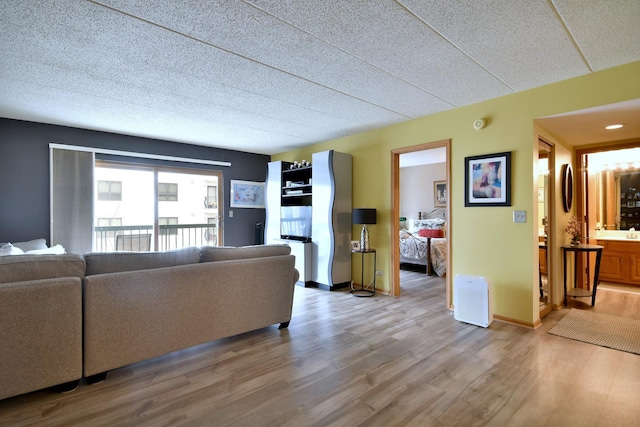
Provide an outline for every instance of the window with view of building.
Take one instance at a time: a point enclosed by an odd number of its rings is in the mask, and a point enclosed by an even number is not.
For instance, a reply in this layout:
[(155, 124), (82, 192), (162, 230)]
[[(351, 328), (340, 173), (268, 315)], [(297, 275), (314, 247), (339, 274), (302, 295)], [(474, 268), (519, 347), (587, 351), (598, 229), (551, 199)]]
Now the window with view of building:
[[(99, 252), (123, 250), (132, 251), (165, 251), (192, 246), (219, 245), (224, 241), (220, 207), (223, 175), (221, 170), (210, 170), (208, 166), (183, 168), (122, 161), (111, 161), (97, 158), (96, 153), (51, 147), (49, 152), (52, 166), (51, 193), (51, 241), (64, 241), (75, 253)], [(216, 207), (203, 206), (203, 198), (219, 201)], [(176, 202), (160, 200), (178, 200), (178, 187), (180, 192), (180, 199)]]
[(122, 201), (122, 181), (106, 181), (102, 180), (97, 182), (97, 186), (98, 198), (99, 201)]
[[(107, 247), (107, 244), (103, 242), (106, 240), (110, 241), (114, 241), (117, 231), (108, 229), (114, 227), (118, 227), (122, 226), (122, 218), (113, 218), (97, 218), (97, 231), (100, 232), (96, 234), (96, 240), (100, 242), (96, 242), (96, 247), (103, 248)], [(104, 229), (102, 227), (108, 227)]]
[(208, 227), (205, 233), (205, 239), (209, 245), (210, 244), (217, 242), (217, 228), (218, 222), (217, 218), (213, 217), (215, 218), (209, 218), (207, 219), (207, 223), (212, 225)]
[(217, 186), (207, 186), (207, 195), (205, 201), (205, 206), (208, 208), (217, 208), (217, 198), (218, 190)]
[(178, 201), (178, 183), (158, 183), (158, 201)]
[(122, 218), (97, 218), (97, 226), (102, 227), (107, 227), (122, 226)]
[(177, 236), (177, 228), (170, 228), (165, 226), (170, 225), (178, 225), (178, 217), (158, 217), (158, 223), (160, 230), (160, 236)]
[[(132, 165), (101, 160), (96, 160), (94, 175), (96, 189), (98, 182), (111, 182), (120, 181), (123, 191), (119, 202), (97, 200), (93, 208), (94, 218), (94, 251), (118, 250), (116, 239), (121, 236), (133, 241), (151, 238), (143, 250), (171, 250), (189, 246), (218, 245), (222, 240), (222, 232), (219, 221), (221, 214), (218, 209), (219, 205), (203, 205), (203, 198), (217, 202), (223, 199), (220, 193), (222, 176), (220, 171), (205, 171), (144, 165)], [(178, 200), (178, 189), (181, 195)]]

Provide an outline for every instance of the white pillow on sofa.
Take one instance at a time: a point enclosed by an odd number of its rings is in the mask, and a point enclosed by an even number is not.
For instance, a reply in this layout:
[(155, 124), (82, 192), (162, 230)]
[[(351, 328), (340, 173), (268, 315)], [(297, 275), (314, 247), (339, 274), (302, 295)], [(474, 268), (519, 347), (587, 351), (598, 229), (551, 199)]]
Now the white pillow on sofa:
[(17, 255), (25, 253), (21, 250), (21, 249), (14, 246), (10, 243), (6, 243), (0, 247), (0, 256), (11, 255)]
[(32, 250), (25, 252), (25, 254), (65, 254), (66, 252), (65, 248), (59, 244), (56, 245), (49, 248), (42, 249)]
[(43, 249), (47, 249), (46, 239), (42, 238), (32, 240), (23, 242), (13, 242), (13, 246), (20, 249), (25, 253), (30, 251)]

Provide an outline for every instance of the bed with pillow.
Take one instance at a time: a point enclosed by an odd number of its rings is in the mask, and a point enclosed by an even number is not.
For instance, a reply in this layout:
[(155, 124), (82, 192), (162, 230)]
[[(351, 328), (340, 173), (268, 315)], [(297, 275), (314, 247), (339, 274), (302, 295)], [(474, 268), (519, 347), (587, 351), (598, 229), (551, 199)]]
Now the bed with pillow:
[(407, 220), (407, 229), (401, 229), (399, 238), (400, 248), (400, 263), (422, 265), (426, 266), (426, 273), (430, 275), (434, 273), (443, 278), (446, 273), (447, 240), (444, 233), (445, 227), (444, 210), (439, 209), (427, 214), (428, 219), (412, 220)]

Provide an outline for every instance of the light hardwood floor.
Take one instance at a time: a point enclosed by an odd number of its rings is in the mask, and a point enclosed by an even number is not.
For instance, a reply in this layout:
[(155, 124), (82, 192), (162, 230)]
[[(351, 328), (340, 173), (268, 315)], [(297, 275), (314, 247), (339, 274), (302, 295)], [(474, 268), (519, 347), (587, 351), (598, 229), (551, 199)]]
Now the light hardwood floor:
[[(220, 426), (567, 426), (637, 426), (640, 421), (640, 356), (585, 344), (546, 333), (568, 310), (552, 312), (537, 331), (496, 321), (487, 329), (461, 323), (445, 308), (444, 280), (419, 273), (402, 272), (402, 297), (357, 298), (346, 293), (296, 287), (293, 319), (289, 328), (281, 331), (274, 326), (240, 336), (210, 343), (110, 372), (105, 382), (95, 385), (82, 384), (75, 392), (63, 394), (41, 391), (0, 401), (0, 425), (121, 426), (173, 425)], [(595, 310), (640, 318), (640, 296), (600, 290)], [(574, 308), (591, 309), (586, 304), (571, 302)]]

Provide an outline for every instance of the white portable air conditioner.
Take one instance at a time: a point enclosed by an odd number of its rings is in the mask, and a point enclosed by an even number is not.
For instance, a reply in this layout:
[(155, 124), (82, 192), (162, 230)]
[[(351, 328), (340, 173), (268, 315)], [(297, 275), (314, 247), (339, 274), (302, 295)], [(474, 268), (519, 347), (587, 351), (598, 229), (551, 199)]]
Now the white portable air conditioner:
[(454, 318), (459, 321), (472, 324), (483, 327), (488, 327), (491, 323), (493, 319), (492, 306), (492, 300), (490, 282), (486, 277), (476, 276), (461, 274), (457, 274), (454, 279), (454, 297), (453, 301), (454, 307)]

